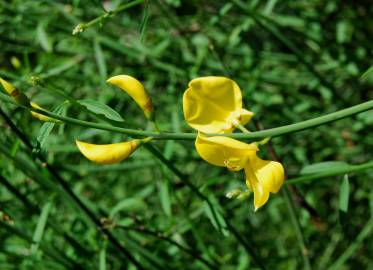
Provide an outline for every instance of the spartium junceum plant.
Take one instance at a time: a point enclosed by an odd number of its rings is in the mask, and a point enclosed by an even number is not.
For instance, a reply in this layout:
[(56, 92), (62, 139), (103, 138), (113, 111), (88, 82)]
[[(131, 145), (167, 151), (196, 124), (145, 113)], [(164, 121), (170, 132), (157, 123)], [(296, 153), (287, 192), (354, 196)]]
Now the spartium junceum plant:
[[(246, 176), (246, 186), (254, 193), (254, 203), (255, 211), (261, 207), (268, 201), (270, 193), (277, 193), (284, 182), (284, 168), (280, 162), (263, 160), (258, 157), (259, 147), (268, 140), (248, 144), (226, 136), (238, 128), (243, 131), (248, 132), (244, 127), (254, 115), (251, 111), (242, 108), (242, 93), (237, 83), (226, 77), (209, 76), (197, 78), (191, 81), (183, 96), (183, 110), (185, 119), (189, 126), (199, 131), (195, 143), (196, 150), (202, 159), (215, 166), (225, 167), (232, 172), (244, 171)], [(124, 160), (143, 144), (149, 142), (152, 137), (134, 139), (119, 143), (105, 144), (94, 144), (77, 140), (76, 143), (81, 153), (88, 159), (98, 164), (114, 164)], [(142, 110), (146, 118), (154, 124), (155, 130), (159, 132), (154, 115), (154, 109), (151, 98), (142, 83), (128, 75), (118, 75), (107, 79), (108, 83), (118, 87), (129, 95), (138, 105)], [(32, 102), (22, 93), (5, 80), (0, 79), (4, 89), (16, 102), (22, 105), (42, 110), (40, 106)], [(54, 121), (56, 120), (32, 111), (33, 116), (44, 121)]]
[[(254, 194), (254, 206), (256, 211), (268, 201), (270, 193), (277, 193), (284, 181), (284, 169), (280, 162), (262, 160), (257, 155), (260, 144), (255, 142), (249, 144), (224, 136), (216, 136), (216, 134), (224, 134), (230, 133), (237, 127), (241, 127), (249, 122), (254, 114), (242, 107), (242, 94), (238, 85), (232, 80), (228, 78), (211, 76), (198, 78), (191, 81), (183, 97), (183, 108), (185, 119), (190, 126), (198, 131), (198, 135), (195, 144), (198, 154), (206, 161), (216, 166), (226, 167), (233, 172), (244, 170), (246, 175), (246, 185)], [(95, 145), (76, 141), (82, 154), (92, 161), (102, 164), (110, 164), (122, 161), (135, 151), (138, 146), (152, 139), (150, 138), (106, 145)], [(136, 79), (127, 75), (119, 75), (106, 80), (111, 84), (119, 87), (134, 99), (149, 120), (155, 122), (152, 101), (144, 86)]]

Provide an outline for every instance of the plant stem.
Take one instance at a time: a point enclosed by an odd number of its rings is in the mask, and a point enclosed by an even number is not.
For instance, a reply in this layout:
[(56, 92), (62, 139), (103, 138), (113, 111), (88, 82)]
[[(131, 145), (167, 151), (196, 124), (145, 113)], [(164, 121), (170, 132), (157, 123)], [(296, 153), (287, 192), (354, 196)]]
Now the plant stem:
[(287, 188), (288, 187), (283, 187), (282, 189), (282, 193), (285, 200), (286, 206), (290, 215), (291, 220), (295, 229), (295, 231), (301, 251), (302, 259), (303, 257), (304, 265), (305, 269), (310, 270), (312, 269), (309, 261), (308, 250), (306, 246), (301, 226), (297, 217), (295, 209), (294, 204)]
[(336, 270), (341, 269), (343, 265), (357, 250), (362, 244), (362, 243), (366, 237), (367, 238), (370, 234), (373, 229), (373, 217), (371, 217), (367, 222), (356, 238), (342, 254), (328, 269), (329, 270)]
[(345, 167), (334, 169), (329, 169), (326, 171), (301, 176), (291, 179), (287, 180), (284, 184), (286, 185), (291, 184), (297, 184), (319, 179), (342, 174), (347, 174), (351, 173), (365, 170), (373, 168), (373, 161), (369, 162), (357, 165), (349, 165)]
[(112, 10), (107, 12), (100, 16), (86, 23), (81, 23), (76, 26), (73, 31), (73, 35), (83, 32), (86, 29), (91, 26), (99, 23), (103, 23), (104, 20), (113, 16), (131, 7), (135, 6), (144, 2), (144, 0), (136, 0), (131, 2), (123, 4)]
[[(373, 109), (373, 100), (372, 100), (344, 109), (318, 117), (292, 124), (264, 130), (247, 133), (217, 134), (209, 134), (209, 136), (225, 136), (237, 139), (245, 140), (269, 137), (276, 137), (297, 132), (315, 127), (336, 121), (368, 110)], [(66, 123), (103, 130), (111, 131), (139, 137), (153, 137), (154, 140), (195, 140), (197, 135), (196, 133), (164, 133), (150, 132), (142, 130), (123, 128), (105, 124), (86, 121), (59, 115), (48, 111), (22, 106), (11, 102), (18, 106), (62, 121)], [(0, 95), (0, 99), (9, 102), (9, 100), (2, 95)]]

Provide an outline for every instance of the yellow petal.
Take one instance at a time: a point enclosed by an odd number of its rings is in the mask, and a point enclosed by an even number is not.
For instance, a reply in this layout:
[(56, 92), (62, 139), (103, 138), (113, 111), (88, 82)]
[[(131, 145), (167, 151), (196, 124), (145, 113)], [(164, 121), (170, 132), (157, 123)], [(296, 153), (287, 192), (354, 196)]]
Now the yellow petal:
[(284, 169), (281, 163), (274, 161), (268, 161), (255, 157), (248, 162), (245, 167), (246, 179), (246, 183), (249, 188), (253, 191), (254, 195), (254, 205), (256, 210), (265, 204), (269, 198), (269, 193), (277, 193), (281, 187), (284, 181)]
[[(61, 123), (61, 121), (57, 119), (52, 118), (36, 112), (30, 111), (31, 115), (35, 118), (45, 122), (48, 122)], [(30, 102), (31, 107), (36, 109), (43, 110), (45, 110), (44, 109), (34, 102)]]
[(0, 82), (7, 94), (10, 95), (15, 102), (21, 105), (28, 106), (29, 104), (29, 100), (27, 96), (16, 88), (10, 83), (0, 77)]
[(246, 125), (251, 119), (254, 115), (254, 113), (245, 109), (241, 109), (240, 112), (240, 122), (242, 125)]
[(5, 91), (11, 96), (12, 96), (12, 94), (16, 89), (13, 85), (0, 77), (0, 82), (2, 85)]
[(196, 149), (201, 158), (210, 163), (216, 166), (226, 167), (230, 170), (237, 171), (243, 168), (249, 159), (256, 155), (257, 147), (255, 144), (247, 144), (231, 138), (222, 136), (214, 136), (208, 137), (200, 133), (199, 132), (195, 143)]
[(107, 82), (116, 86), (120, 88), (124, 91), (135, 100), (136, 103), (140, 106), (144, 113), (147, 118), (152, 119), (153, 115), (153, 107), (151, 99), (141, 82), (134, 78), (128, 75), (118, 75), (108, 79)]
[(134, 152), (139, 145), (141, 140), (134, 140), (126, 142), (117, 143), (111, 144), (101, 144), (103, 145), (92, 144), (76, 140), (76, 143), (81, 153), (88, 159), (96, 163), (101, 164), (111, 164), (120, 162), (125, 159)]
[[(234, 130), (235, 126), (238, 124), (249, 121), (252, 115), (252, 113), (246, 110), (242, 110), (242, 95), (239, 86), (231, 79), (224, 77), (209, 76), (207, 77), (201, 77), (190, 81), (188, 89), (184, 92), (183, 99), (183, 106), (184, 116), (188, 124), (193, 128), (201, 132), (208, 133), (228, 133)], [(244, 119), (241, 120), (242, 115)]]

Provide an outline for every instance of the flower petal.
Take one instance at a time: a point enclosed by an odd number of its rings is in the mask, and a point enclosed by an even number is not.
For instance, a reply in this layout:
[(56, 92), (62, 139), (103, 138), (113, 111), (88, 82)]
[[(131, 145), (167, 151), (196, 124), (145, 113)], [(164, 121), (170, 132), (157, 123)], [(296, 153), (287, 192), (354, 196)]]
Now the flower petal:
[[(242, 95), (239, 86), (231, 79), (224, 77), (208, 76), (210, 77), (200, 77), (189, 82), (189, 87), (185, 92), (183, 96), (183, 104), (184, 116), (188, 124), (199, 131), (206, 133), (226, 133), (230, 132), (235, 128), (227, 120), (231, 114), (241, 110), (242, 106)], [(239, 117), (239, 112), (237, 116)]]
[(120, 88), (133, 98), (135, 101), (142, 109), (147, 118), (151, 119), (153, 116), (153, 107), (151, 99), (149, 95), (142, 84), (142, 83), (133, 77), (128, 75), (118, 75), (108, 79), (107, 82), (116, 86)]
[(263, 160), (257, 157), (256, 157), (248, 162), (245, 167), (246, 181), (247, 186), (254, 192), (254, 205), (256, 210), (262, 206), (266, 203), (269, 197), (269, 193), (277, 193), (281, 187), (284, 181), (284, 169), (281, 163), (275, 161), (271, 161)]
[(0, 83), (9, 96), (17, 103), (24, 106), (29, 106), (29, 102), (30, 102), (27, 96), (22, 92), (13, 86), (12, 84), (5, 80), (0, 77)]
[(106, 144), (100, 145), (92, 144), (76, 140), (76, 143), (81, 153), (88, 159), (96, 163), (101, 164), (110, 164), (117, 163), (127, 158), (130, 154), (134, 152), (140, 143), (140, 140), (134, 140), (126, 142), (117, 143), (111, 144)]
[(11, 96), (12, 96), (12, 94), (16, 89), (12, 84), (5, 80), (0, 77), (0, 82), (6, 92)]
[(246, 186), (247, 184), (248, 188), (252, 190), (254, 194), (254, 203), (255, 211), (256, 211), (268, 201), (269, 197), (269, 192), (265, 190), (258, 180), (254, 172), (249, 163), (245, 166), (246, 182)]
[[(45, 122), (48, 122), (61, 123), (61, 121), (57, 119), (52, 118), (42, 114), (32, 111), (30, 111), (31, 115), (35, 118)], [(38, 104), (34, 102), (30, 102), (30, 106), (33, 108), (41, 110), (45, 110), (43, 108), (38, 105)]]
[(242, 125), (246, 125), (251, 119), (254, 115), (254, 113), (245, 109), (241, 109), (240, 112), (240, 121)]
[(199, 132), (195, 143), (196, 149), (199, 155), (206, 161), (216, 166), (226, 167), (231, 170), (236, 171), (242, 169), (247, 162), (251, 157), (255, 156), (258, 149), (255, 144), (247, 144), (231, 138), (222, 136), (214, 136), (208, 137), (200, 133)]

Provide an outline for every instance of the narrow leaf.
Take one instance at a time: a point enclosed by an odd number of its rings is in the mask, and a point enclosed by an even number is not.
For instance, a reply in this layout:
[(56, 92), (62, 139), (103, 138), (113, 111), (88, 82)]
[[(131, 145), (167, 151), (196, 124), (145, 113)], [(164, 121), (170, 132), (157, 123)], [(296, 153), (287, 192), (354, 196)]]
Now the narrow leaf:
[(39, 247), (40, 242), (44, 233), (50, 211), (52, 207), (52, 202), (50, 201), (48, 201), (43, 207), (33, 236), (33, 243), (31, 246), (31, 251), (34, 255), (36, 253)]
[(123, 122), (124, 120), (117, 112), (108, 106), (94, 100), (89, 99), (85, 99), (83, 100), (79, 100), (78, 103), (85, 107), (90, 111), (94, 113), (103, 115), (107, 118), (118, 122)]
[(49, 40), (46, 32), (45, 31), (44, 27), (42, 23), (39, 23), (37, 29), (37, 38), (39, 42), (41, 47), (47, 52), (49, 53), (52, 52), (52, 46), (50, 40)]
[(325, 172), (331, 170), (337, 169), (341, 169), (348, 168), (350, 165), (344, 162), (338, 161), (324, 161), (326, 162), (317, 163), (305, 166), (300, 172), (300, 174), (304, 175), (305, 174), (311, 174), (321, 172)]
[(105, 58), (104, 54), (103, 54), (99, 40), (96, 38), (94, 42), (94, 47), (95, 57), (97, 64), (99, 73), (103, 82), (105, 82), (105, 81), (107, 77), (107, 70)]
[(373, 66), (372, 66), (361, 75), (361, 79), (364, 80), (369, 77), (373, 77)]
[(228, 236), (229, 234), (228, 230), (226, 228), (226, 224), (224, 219), (221, 214), (215, 206), (210, 206), (205, 200), (204, 202), (204, 207), (205, 213), (214, 227), (221, 233), (225, 236)]
[(140, 28), (140, 40), (143, 44), (144, 41), (146, 29), (149, 15), (149, 11), (148, 13), (150, 3), (148, 2), (150, 1), (146, 1), (143, 10), (143, 15)]
[(170, 194), (169, 193), (168, 181), (164, 180), (161, 180), (159, 184), (159, 194), (162, 208), (164, 212), (167, 216), (171, 216), (172, 215), (171, 206)]
[(118, 212), (126, 210), (131, 211), (135, 211), (140, 209), (144, 209), (146, 208), (146, 204), (145, 203), (142, 199), (134, 198), (128, 198), (121, 201), (112, 208), (109, 214), (109, 218), (113, 218)]
[(344, 177), (342, 182), (340, 186), (339, 205), (339, 210), (347, 214), (349, 202), (349, 190), (350, 192), (349, 183), (349, 179), (347, 173)]
[[(45, 122), (40, 129), (38, 134), (37, 137), (38, 144), (39, 148), (42, 148), (47, 139), (51, 133), (53, 129), (56, 124), (55, 122)], [(67, 102), (63, 102), (63, 103), (57, 106), (53, 111), (55, 113), (59, 115), (64, 115), (66, 111), (68, 104)]]

